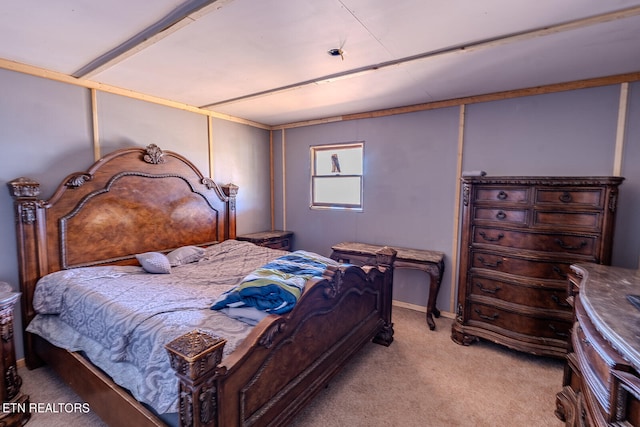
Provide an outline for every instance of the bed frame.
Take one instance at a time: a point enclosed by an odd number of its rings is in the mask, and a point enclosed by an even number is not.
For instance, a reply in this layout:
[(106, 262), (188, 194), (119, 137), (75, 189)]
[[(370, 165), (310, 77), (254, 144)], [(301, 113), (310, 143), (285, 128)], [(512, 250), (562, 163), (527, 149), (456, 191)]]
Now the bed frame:
[[(258, 324), (240, 346), (222, 361), (223, 337), (214, 337), (197, 330), (179, 337), (166, 346), (172, 366), (179, 378), (180, 425), (188, 426), (246, 426), (285, 425), (347, 362), (364, 345), (371, 340), (389, 346), (394, 338), (391, 317), (391, 288), (395, 251), (386, 247), (377, 254), (377, 266), (339, 268), (331, 280), (311, 280), (293, 311), (283, 316), (270, 315)], [(32, 179), (20, 178), (8, 183), (15, 205), (23, 327), (35, 316), (32, 301), (36, 281), (46, 274), (63, 269), (104, 264), (136, 264), (135, 254), (150, 251), (168, 251), (184, 245), (205, 245), (236, 237), (236, 195), (239, 188), (232, 184), (220, 186), (201, 174), (193, 164), (178, 154), (151, 145), (145, 148), (122, 149), (107, 155), (86, 171), (68, 175), (49, 200), (39, 199), (40, 185)], [(25, 363), (31, 369), (46, 363), (54, 369), (62, 380), (73, 388), (108, 425), (161, 426), (164, 421), (139, 402), (80, 354), (61, 349), (35, 335), (24, 332)]]

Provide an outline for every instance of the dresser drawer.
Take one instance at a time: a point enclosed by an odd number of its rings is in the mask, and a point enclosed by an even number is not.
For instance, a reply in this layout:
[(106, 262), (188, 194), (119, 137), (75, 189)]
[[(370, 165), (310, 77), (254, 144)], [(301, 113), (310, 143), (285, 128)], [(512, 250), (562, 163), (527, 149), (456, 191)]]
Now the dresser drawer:
[(587, 207), (599, 207), (603, 206), (604, 189), (598, 188), (585, 188), (579, 189), (573, 188), (569, 189), (557, 188), (537, 188), (535, 195), (535, 204), (557, 204), (570, 206), (573, 208), (580, 206)]
[(571, 307), (567, 301), (567, 288), (559, 283), (557, 287), (547, 286), (531, 283), (519, 283), (515, 281), (504, 280), (488, 277), (478, 274), (471, 274), (469, 286), (471, 296), (479, 296), (493, 298), (503, 301), (541, 309), (571, 311)]
[(523, 209), (510, 209), (488, 208), (479, 208), (474, 209), (474, 219), (478, 222), (485, 221), (489, 222), (506, 223), (517, 225), (524, 225), (528, 224), (529, 210)]
[(559, 227), (566, 229), (573, 229), (591, 231), (598, 231), (601, 223), (601, 212), (566, 212), (535, 210), (533, 216), (533, 226), (540, 227), (548, 227), (557, 229)]
[(569, 319), (571, 315), (567, 316), (567, 320), (549, 317), (547, 310), (543, 313), (538, 314), (507, 310), (507, 309), (483, 303), (473, 302), (470, 306), (470, 325), (483, 327), (501, 334), (500, 330), (511, 331), (516, 334), (522, 335), (521, 339), (527, 339), (523, 336), (531, 337), (532, 341), (549, 340), (560, 340), (565, 342), (569, 339), (572, 323)]
[(595, 260), (596, 238), (592, 236), (580, 236), (556, 233), (538, 233), (512, 230), (496, 229), (484, 227), (475, 227), (473, 234), (473, 243), (496, 245), (509, 248), (548, 252), (573, 254), (591, 257)]
[(611, 391), (612, 379), (611, 369), (627, 371), (631, 369), (624, 360), (601, 336), (588, 318), (578, 299), (575, 312), (577, 321), (574, 327), (574, 332), (572, 336), (572, 344), (583, 379), (589, 386), (601, 406), (609, 413), (609, 399)]
[(565, 284), (570, 270), (570, 262), (565, 263), (558, 261), (524, 258), (511, 256), (489, 252), (474, 250), (471, 255), (471, 267), (474, 269), (481, 269), (526, 277), (534, 279), (557, 280)]
[(492, 202), (492, 204), (509, 203), (529, 203), (529, 196), (531, 189), (526, 187), (478, 187), (476, 190), (476, 195), (475, 200), (479, 202)]

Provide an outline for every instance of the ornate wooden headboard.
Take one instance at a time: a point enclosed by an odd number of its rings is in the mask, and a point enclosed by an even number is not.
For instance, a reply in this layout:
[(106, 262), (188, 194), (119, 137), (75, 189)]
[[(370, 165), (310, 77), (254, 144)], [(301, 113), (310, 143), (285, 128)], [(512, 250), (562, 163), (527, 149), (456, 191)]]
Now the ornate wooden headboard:
[(104, 264), (131, 264), (136, 262), (134, 254), (151, 251), (167, 251), (185, 245), (204, 245), (236, 237), (236, 223), (235, 198), (238, 187), (231, 184), (222, 187), (203, 175), (191, 162), (178, 154), (150, 145), (146, 148), (131, 148), (118, 150), (100, 159), (85, 172), (74, 173), (66, 177), (49, 200), (39, 199), (40, 183), (28, 178), (19, 178), (7, 184), (14, 198), (21, 288), (23, 295), (22, 310), (24, 327), (33, 318), (32, 297), (37, 280), (46, 274), (63, 269)]

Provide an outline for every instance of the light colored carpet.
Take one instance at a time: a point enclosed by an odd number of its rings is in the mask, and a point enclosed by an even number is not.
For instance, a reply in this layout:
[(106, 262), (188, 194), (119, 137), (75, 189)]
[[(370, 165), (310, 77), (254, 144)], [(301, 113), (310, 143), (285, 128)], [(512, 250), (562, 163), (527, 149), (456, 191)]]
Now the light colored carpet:
[[(450, 338), (451, 319), (436, 319), (437, 331), (429, 331), (423, 313), (394, 306), (395, 341), (389, 348), (369, 343), (352, 361), (311, 403), (295, 420), (291, 427), (396, 426), (410, 427), (499, 426), (559, 427), (564, 424), (555, 417), (555, 395), (562, 387), (563, 364), (561, 360), (536, 357), (509, 350), (494, 344), (482, 342), (466, 347), (453, 343)], [(47, 368), (41, 368), (33, 371), (19, 370), (23, 380), (23, 390), (35, 403), (78, 402), (78, 397), (55, 378)], [(93, 426), (104, 426), (95, 414), (74, 413), (34, 414), (28, 425), (32, 427)]]

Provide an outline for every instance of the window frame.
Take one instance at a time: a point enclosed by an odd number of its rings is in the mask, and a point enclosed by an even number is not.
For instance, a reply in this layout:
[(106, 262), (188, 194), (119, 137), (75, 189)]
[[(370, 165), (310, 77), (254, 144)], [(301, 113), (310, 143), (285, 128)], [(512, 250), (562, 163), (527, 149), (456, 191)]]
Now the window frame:
[[(327, 209), (334, 210), (363, 211), (364, 187), (364, 141), (352, 141), (343, 143), (323, 144), (310, 146), (311, 171), (310, 184), (310, 209), (327, 210)], [(360, 174), (348, 174), (339, 172), (334, 172), (322, 174), (317, 173), (318, 166), (317, 162), (318, 158), (317, 153), (338, 150), (352, 149), (357, 148), (361, 149), (360, 166)], [(323, 202), (316, 201), (317, 192), (316, 191), (316, 183), (320, 180), (331, 180), (336, 178), (344, 179), (345, 178), (350, 179), (357, 178), (360, 182), (356, 184), (359, 194), (359, 203)]]

